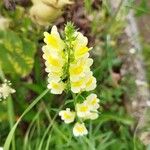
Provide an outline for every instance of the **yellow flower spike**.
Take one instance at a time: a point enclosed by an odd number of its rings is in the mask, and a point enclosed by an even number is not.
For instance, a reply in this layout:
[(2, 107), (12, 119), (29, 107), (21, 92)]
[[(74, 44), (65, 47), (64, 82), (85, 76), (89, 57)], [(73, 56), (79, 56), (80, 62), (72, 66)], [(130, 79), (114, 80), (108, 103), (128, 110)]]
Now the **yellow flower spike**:
[(65, 88), (65, 84), (62, 82), (51, 81), (48, 85), (48, 88), (51, 89), (51, 93), (56, 94), (62, 94), (62, 93)]
[(55, 26), (53, 26), (51, 30), (51, 34), (47, 33), (49, 32), (44, 32), (44, 37), (45, 35), (44, 41), (48, 46), (57, 51), (62, 51), (63, 50), (65, 45), (64, 44), (63, 40), (61, 39), (59, 34), (57, 30), (57, 27)]
[(74, 126), (73, 128), (73, 132), (74, 136), (78, 137), (79, 136), (83, 136), (88, 134), (88, 131), (85, 126), (84, 123), (78, 123), (78, 121)]
[[(83, 36), (83, 34), (75, 31), (74, 27), (71, 23), (67, 23), (64, 32), (64, 40), (61, 39), (56, 26), (53, 26), (50, 34), (46, 32), (44, 34), (44, 40), (45, 44), (42, 49), (44, 53), (43, 57), (45, 60), (46, 69), (45, 69), (48, 73), (48, 87), (51, 91), (51, 93), (56, 94), (60, 94), (64, 91), (70, 91), (74, 93), (78, 93), (84, 91), (90, 91), (96, 89), (96, 80), (90, 68), (93, 63), (93, 59), (89, 58), (89, 52), (92, 48), (87, 48), (88, 41), (87, 37)], [(89, 119), (93, 120), (98, 118), (99, 99), (97, 98), (96, 94), (91, 94), (81, 103), (76, 103), (75, 108), (76, 112), (70, 110), (70, 108), (66, 108), (66, 110), (60, 110), (59, 115), (64, 122), (68, 124), (74, 121), (76, 116), (80, 120), (85, 121), (83, 120)], [(74, 136), (82, 136), (88, 134), (88, 132), (84, 124), (77, 122), (73, 128), (73, 132)]]
[(70, 108), (66, 108), (66, 110), (62, 110), (59, 112), (59, 116), (61, 116), (61, 119), (65, 121), (64, 122), (68, 124), (74, 121), (75, 117), (75, 112), (74, 111), (70, 111)]

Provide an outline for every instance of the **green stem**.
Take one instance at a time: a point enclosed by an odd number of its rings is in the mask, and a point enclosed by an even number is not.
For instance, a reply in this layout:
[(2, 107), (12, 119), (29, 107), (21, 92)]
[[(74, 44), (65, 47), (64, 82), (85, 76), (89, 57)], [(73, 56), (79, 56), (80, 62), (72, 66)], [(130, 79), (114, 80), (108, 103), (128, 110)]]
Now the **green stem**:
[(66, 71), (67, 77), (67, 88), (69, 91), (71, 86), (70, 85), (70, 75), (69, 71), (70, 65), (70, 49), (71, 51), (70, 43), (68, 44), (66, 43), (67, 57), (67, 67)]
[(4, 150), (10, 150), (10, 145), (14, 135), (16, 129), (18, 125), (24, 116), (38, 103), (42, 98), (43, 97), (48, 93), (49, 89), (45, 89), (47, 90), (43, 91), (43, 93), (36, 98), (28, 107), (23, 113), (13, 127), (10, 132), (9, 135), (8, 135), (4, 145)]
[(75, 94), (72, 92), (71, 91), (72, 95), (74, 104), (74, 108), (76, 105), (76, 94)]
[[(29, 126), (27, 130), (25, 135), (24, 142), (23, 150), (25, 150), (29, 149), (29, 134), (31, 130), (32, 129), (34, 124), (35, 124), (35, 122), (38, 118), (41, 113), (41, 110), (39, 110), (35, 116), (32, 120), (32, 121)], [(30, 141), (31, 141), (31, 140), (30, 139)]]
[[(10, 131), (13, 127), (15, 119), (15, 115), (14, 110), (13, 101), (10, 95), (7, 99), (7, 108), (9, 121), (10, 129)], [(15, 136), (14, 134), (12, 141), (12, 150), (15, 150)]]
[[(58, 113), (55, 114), (52, 120), (50, 115), (49, 118), (50, 119), (48, 119), (50, 123), (46, 130), (45, 131), (40, 143), (39, 146), (38, 150), (41, 150), (43, 145), (43, 143), (48, 133), (49, 133), (49, 135), (48, 139), (49, 139), (50, 139), (51, 133), (54, 128), (53, 125), (54, 127), (54, 122), (56, 118), (58, 115), (59, 111), (63, 108), (65, 104), (63, 104), (65, 103), (61, 104), (58, 110)], [(46, 150), (49, 146), (49, 140), (48, 140), (46, 145)], [(67, 94), (64, 100), (64, 103), (68, 97), (68, 96)], [(67, 142), (67, 139), (64, 135), (63, 137)], [(46, 108), (44, 109), (48, 109), (47, 108), (45, 105)], [(51, 128), (51, 132), (50, 130)]]
[(87, 137), (83, 137), (84, 141), (88, 144), (90, 150), (96, 150), (95, 146), (94, 146), (92, 142), (91, 144), (91, 142)]
[[(58, 113), (56, 113), (53, 118), (54, 119), (50, 120), (49, 119), (50, 123), (46, 130), (45, 131), (40, 143), (39, 146), (38, 150), (41, 150), (43, 145), (43, 143), (51, 127), (55, 126), (53, 125), (55, 120), (58, 115)], [(62, 104), (59, 108), (58, 112), (63, 108), (64, 104)], [(67, 138), (64, 136), (63, 136), (66, 141), (67, 141)]]
[(5, 79), (5, 77), (1, 67), (0, 65), (0, 77), (3, 82)]

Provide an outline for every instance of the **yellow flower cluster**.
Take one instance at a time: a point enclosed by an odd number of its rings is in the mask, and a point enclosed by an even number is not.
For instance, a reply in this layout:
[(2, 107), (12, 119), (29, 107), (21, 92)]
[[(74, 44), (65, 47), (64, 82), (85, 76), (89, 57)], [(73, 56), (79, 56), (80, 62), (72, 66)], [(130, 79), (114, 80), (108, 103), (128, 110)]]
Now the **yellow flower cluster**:
[(44, 41), (46, 44), (47, 45), (43, 46), (43, 53), (44, 51), (43, 58), (47, 61), (45, 62), (46, 68), (46, 72), (48, 72), (48, 88), (51, 89), (51, 93), (56, 94), (61, 94), (62, 92), (65, 88), (65, 84), (61, 81), (61, 77), (63, 74), (63, 68), (65, 61), (63, 54), (63, 50), (65, 46), (64, 42), (61, 39), (59, 33), (58, 34), (56, 26), (53, 26), (50, 34), (46, 32), (44, 32), (44, 37), (45, 35)]
[[(92, 49), (87, 47), (88, 41), (87, 37), (86, 37), (81, 33), (75, 30), (73, 25), (68, 23), (65, 28), (63, 37), (63, 40), (57, 30), (57, 26), (53, 26), (50, 35), (48, 32), (44, 32), (44, 37), (45, 35), (44, 42), (47, 44), (43, 46), (43, 53), (44, 51), (43, 57), (45, 60), (46, 69), (45, 69), (48, 74), (48, 87), (51, 91), (51, 93), (56, 94), (60, 94), (64, 91), (71, 91), (71, 93), (80, 93), (84, 91), (90, 91), (96, 89), (96, 80), (91, 70), (90, 71), (90, 67), (93, 63), (93, 60), (89, 56), (89, 50)], [(67, 124), (71, 123), (77, 120), (73, 128), (73, 132), (74, 136), (82, 136), (88, 134), (88, 131), (83, 121), (87, 119), (95, 120), (98, 116), (99, 100), (96, 94), (91, 94), (81, 103), (77, 103), (76, 98), (74, 99), (75, 111), (71, 111), (70, 108), (66, 108), (66, 110), (60, 110), (59, 115), (63, 121)], [(75, 95), (77, 94), (72, 94)]]
[(96, 85), (96, 79), (92, 76), (92, 72), (90, 70), (90, 66), (92, 65), (93, 61), (90, 57), (89, 59), (89, 55), (88, 51), (92, 48), (89, 48), (87, 47), (88, 39), (79, 32), (74, 33), (76, 34), (76, 38), (73, 44), (74, 54), (75, 58), (73, 62), (71, 62), (69, 71), (70, 75), (71, 87), (72, 92), (77, 93), (81, 92), (82, 91), (90, 91), (94, 89), (95, 89)]
[(84, 103), (77, 103), (76, 106), (76, 111), (70, 111), (70, 108), (65, 109), (67, 110), (62, 110), (59, 112), (59, 116), (61, 116), (61, 118), (64, 122), (68, 124), (69, 123), (75, 122), (74, 121), (76, 116), (82, 123), (77, 122), (74, 126), (73, 131), (74, 136), (82, 136), (88, 134), (88, 132), (83, 122), (84, 120), (89, 119), (93, 120), (98, 118), (98, 113), (97, 109), (100, 107), (99, 104), (99, 99), (98, 99), (96, 94), (91, 94), (82, 102)]
[[(74, 40), (70, 41), (69, 46), (68, 45), (64, 38), (64, 40), (62, 40), (57, 30), (57, 26), (53, 26), (50, 35), (48, 32), (44, 32), (44, 37), (45, 35), (44, 41), (47, 45), (43, 46), (43, 51), (44, 53), (43, 58), (47, 61), (45, 62), (46, 68), (47, 73), (48, 71), (48, 88), (51, 89), (51, 93), (56, 94), (61, 94), (64, 90), (68, 88), (68, 83), (70, 86), (70, 88), (73, 93), (78, 93), (82, 91), (90, 91), (95, 89), (96, 85), (96, 80), (94, 76), (91, 74), (93, 74), (90, 69), (91, 64), (92, 65), (93, 61), (90, 57), (89, 59), (89, 55), (88, 51), (92, 48), (87, 48), (88, 40), (82, 33), (74, 31), (73, 36), (74, 34)], [(63, 80), (64, 78), (63, 77), (65, 73), (65, 80)], [(71, 61), (70, 57), (74, 58)], [(68, 38), (67, 36), (66, 39)]]
[(96, 94), (90, 94), (83, 103), (79, 104), (79, 103), (76, 104), (77, 116), (84, 119), (85, 121), (85, 119), (89, 119), (93, 120), (98, 118), (98, 113), (97, 109), (99, 108), (99, 99), (98, 99)]

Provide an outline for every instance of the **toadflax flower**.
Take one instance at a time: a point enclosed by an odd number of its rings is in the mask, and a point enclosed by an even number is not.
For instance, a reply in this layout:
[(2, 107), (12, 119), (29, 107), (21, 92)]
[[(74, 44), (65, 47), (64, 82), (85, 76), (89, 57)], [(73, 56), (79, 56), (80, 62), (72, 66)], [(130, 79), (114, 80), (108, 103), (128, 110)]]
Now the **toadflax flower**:
[[(99, 98), (98, 100), (97, 95), (93, 93), (86, 97), (86, 99), (82, 102), (84, 103), (77, 103), (75, 107), (75, 111), (70, 111), (70, 110), (68, 107), (66, 110), (62, 110), (59, 112), (59, 116), (61, 116), (61, 119), (66, 123), (70, 123), (74, 122), (76, 116), (79, 120), (85, 121), (83, 120), (89, 119), (93, 120), (98, 118), (98, 108), (100, 107), (99, 102)], [(77, 122), (74, 126), (73, 131), (74, 136), (80, 136), (85, 135), (85, 132), (87, 135), (87, 131), (83, 123), (82, 124), (78, 123)]]
[(46, 45), (43, 46), (43, 53), (44, 51), (43, 57), (45, 60), (46, 72), (48, 72), (48, 87), (51, 91), (51, 93), (56, 94), (60, 94), (65, 90), (70, 90), (74, 93), (78, 93), (84, 91), (90, 91), (95, 89), (96, 87), (96, 80), (90, 68), (93, 63), (93, 61), (89, 56), (89, 52), (92, 48), (87, 48), (88, 41), (87, 37), (85, 37), (82, 33), (75, 31), (75, 29), (70, 24), (65, 27), (64, 36), (63, 40), (57, 30), (57, 26), (53, 26), (51, 30), (51, 33), (45, 32), (44, 33), (44, 41)]
[[(93, 75), (93, 73), (90, 68), (93, 64), (93, 60), (89, 56), (89, 52), (92, 48), (88, 48), (88, 39), (81, 33), (76, 31), (74, 27), (71, 23), (67, 23), (64, 31), (62, 36), (59, 34), (56, 26), (53, 26), (50, 33), (44, 31), (44, 40), (45, 44), (42, 49), (44, 54), (42, 55), (45, 60), (45, 64), (46, 68), (45, 70), (48, 74), (48, 87), (51, 91), (51, 93), (56, 94), (62, 94), (63, 91), (68, 92), (75, 93), (79, 93), (79, 96), (84, 90), (88, 93), (96, 88), (96, 79)], [(88, 131), (84, 123), (84, 120), (89, 119), (93, 120), (98, 118), (99, 99), (98, 99), (96, 94), (90, 94), (86, 97), (82, 103), (79, 103), (77, 98), (73, 97), (77, 95), (72, 93), (72, 96), (75, 102), (74, 103), (75, 110), (70, 111), (70, 108), (66, 108), (66, 110), (60, 110), (59, 115), (63, 121), (67, 124), (75, 122), (77, 120), (73, 128), (73, 132), (74, 136), (82, 136), (88, 134)]]
[(15, 90), (11, 88), (11, 84), (10, 81), (5, 80), (4, 82), (0, 87), (0, 99), (6, 99), (10, 94), (15, 93)]
[(65, 61), (63, 57), (63, 53), (64, 45), (63, 39), (62, 41), (59, 34), (57, 31), (57, 30), (56, 26), (53, 26), (50, 34), (46, 32), (44, 33), (45, 39), (44, 37), (44, 41), (46, 44), (47, 45), (43, 46), (43, 53), (44, 51), (43, 58), (47, 61), (45, 62), (46, 68), (46, 72), (48, 72), (48, 88), (52, 90), (50, 91), (54, 94), (61, 94), (65, 88), (65, 82), (64, 84), (61, 80), (61, 76), (63, 75), (63, 68)]
[(73, 122), (75, 118), (75, 112), (71, 111), (70, 112), (70, 108), (65, 109), (67, 110), (62, 110), (59, 112), (59, 116), (61, 116), (61, 119), (65, 121), (64, 122), (68, 124), (69, 123)]
[(90, 94), (83, 103), (79, 103), (81, 104), (77, 103), (76, 106), (77, 116), (84, 119), (85, 121), (85, 119), (89, 119), (93, 120), (98, 118), (98, 113), (97, 109), (101, 106), (99, 106), (99, 99), (98, 99), (96, 94)]
[(73, 130), (74, 137), (75, 135), (76, 137), (79, 136), (87, 135), (88, 133), (88, 132), (84, 124), (85, 123), (79, 123), (77, 122), (74, 127)]

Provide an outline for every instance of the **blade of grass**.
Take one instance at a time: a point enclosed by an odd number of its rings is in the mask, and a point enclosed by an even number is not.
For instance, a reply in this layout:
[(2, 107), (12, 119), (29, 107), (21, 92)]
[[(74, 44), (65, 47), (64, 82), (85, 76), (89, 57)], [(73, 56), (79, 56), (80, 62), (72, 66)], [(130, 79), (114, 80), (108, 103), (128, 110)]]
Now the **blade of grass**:
[(89, 146), (90, 150), (96, 150), (95, 145), (93, 145), (93, 144), (87, 137), (83, 137), (83, 138), (86, 144), (87, 143)]
[[(7, 107), (9, 122), (10, 126), (10, 130), (13, 128), (14, 124), (15, 117), (13, 103), (11, 96), (10, 95), (7, 99)], [(13, 136), (12, 143), (12, 150), (15, 150), (15, 136)]]
[(31, 130), (31, 129), (33, 126), (36, 120), (39, 116), (41, 112), (42, 111), (38, 111), (38, 112), (33, 119), (29, 126), (27, 131), (26, 132), (24, 140), (24, 146), (23, 150), (27, 150), (28, 142), (29, 134)]
[(45, 150), (49, 150), (50, 141), (52, 136), (51, 133), (48, 137), (48, 138)]
[(46, 89), (43, 93), (36, 98), (28, 107), (20, 117), (11, 130), (8, 136), (7, 137), (7, 138), (4, 144), (4, 150), (9, 150), (10, 146), (12, 140), (16, 129), (19, 123), (26, 114), (39, 102), (42, 98), (43, 97), (48, 93), (49, 89)]
[[(42, 148), (43, 143), (45, 138), (46, 138), (46, 136), (48, 133), (51, 127), (52, 127), (55, 120), (58, 115), (58, 113), (56, 113), (52, 120), (49, 120), (50, 122), (49, 126), (47, 127), (46, 131), (45, 131), (39, 146), (38, 150), (41, 150)], [(59, 108), (60, 111), (62, 109), (64, 105), (61, 105)], [(58, 112), (59, 112), (59, 111), (58, 110)]]
[(101, 114), (101, 115), (98, 121), (99, 121), (99, 122), (96, 128), (95, 129), (93, 134), (96, 134), (100, 128), (102, 124), (103, 124), (110, 121), (116, 121), (116, 122), (124, 124), (129, 126), (133, 124), (134, 120), (133, 119), (128, 117), (129, 116), (125, 116), (123, 117), (115, 114), (109, 113), (105, 113)]

